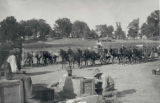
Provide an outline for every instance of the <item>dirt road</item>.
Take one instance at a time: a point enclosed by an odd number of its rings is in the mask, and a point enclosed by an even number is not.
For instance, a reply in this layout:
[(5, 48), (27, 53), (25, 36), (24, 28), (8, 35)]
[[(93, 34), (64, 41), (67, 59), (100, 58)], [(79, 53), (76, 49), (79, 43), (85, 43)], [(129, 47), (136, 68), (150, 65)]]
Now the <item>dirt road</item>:
[[(157, 62), (151, 62), (139, 64), (135, 64), (131, 65), (132, 64), (122, 65), (117, 64), (111, 65), (105, 65), (97, 67), (90, 67), (82, 69), (74, 69), (73, 71), (73, 75), (83, 76), (86, 77), (91, 78), (95, 69), (98, 68), (104, 73), (107, 75), (109, 75), (114, 78), (115, 82), (115, 87), (118, 91), (118, 99), (120, 102), (121, 103), (160, 103), (160, 75), (155, 76), (155, 75), (152, 74), (152, 69), (156, 68), (157, 65), (160, 65), (160, 61), (155, 61)], [(53, 83), (59, 80), (62, 76), (62, 75), (66, 73), (66, 71), (61, 69), (61, 65), (52, 65), (44, 67), (39, 67), (29, 68), (25, 69), (29, 74), (32, 78), (33, 82), (33, 84), (46, 84), (46, 86), (48, 86)]]

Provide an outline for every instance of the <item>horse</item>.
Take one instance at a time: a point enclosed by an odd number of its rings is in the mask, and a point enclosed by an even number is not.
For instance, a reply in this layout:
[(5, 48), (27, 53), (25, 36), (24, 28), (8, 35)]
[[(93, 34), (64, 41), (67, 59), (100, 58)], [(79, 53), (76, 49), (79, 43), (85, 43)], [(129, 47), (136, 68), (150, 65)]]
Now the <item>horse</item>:
[(132, 56), (134, 64), (135, 63), (137, 63), (142, 62), (143, 54), (143, 53), (142, 49), (134, 48), (133, 47), (133, 52), (132, 50), (133, 54), (133, 56)]
[(26, 58), (24, 64), (29, 64), (29, 66), (32, 66), (33, 64), (33, 51), (29, 52), (26, 53)]
[(113, 64), (116, 57), (118, 59), (118, 63), (120, 63), (120, 59), (121, 55), (118, 50), (119, 49), (113, 48), (115, 49), (110, 48), (109, 52), (112, 57), (112, 64)]
[(65, 63), (68, 59), (68, 54), (65, 50), (61, 49), (60, 48), (60, 53), (59, 53), (61, 57), (62, 61), (62, 70), (63, 68)]
[(37, 60), (37, 65), (41, 63), (40, 62), (42, 57), (42, 51), (37, 51), (35, 56)]

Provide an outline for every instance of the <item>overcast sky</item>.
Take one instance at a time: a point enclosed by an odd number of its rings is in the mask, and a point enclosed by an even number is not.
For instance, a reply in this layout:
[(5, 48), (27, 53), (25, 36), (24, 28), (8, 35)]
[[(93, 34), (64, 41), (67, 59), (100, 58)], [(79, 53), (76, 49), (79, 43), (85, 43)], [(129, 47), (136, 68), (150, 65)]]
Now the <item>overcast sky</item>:
[(53, 28), (54, 22), (56, 19), (65, 17), (69, 18), (73, 23), (75, 20), (79, 20), (84, 21), (88, 24), (91, 29), (94, 29), (96, 24), (104, 24), (116, 26), (115, 25), (116, 22), (121, 22), (122, 26), (125, 31), (127, 30), (127, 25), (134, 19), (139, 18), (140, 20), (140, 24), (141, 24), (146, 21), (147, 16), (152, 12), (159, 9), (159, 0), (0, 0), (0, 21), (7, 17), (8, 16), (15, 16), (18, 21), (22, 20), (26, 20), (34, 18), (38, 19), (42, 19), (46, 20)]

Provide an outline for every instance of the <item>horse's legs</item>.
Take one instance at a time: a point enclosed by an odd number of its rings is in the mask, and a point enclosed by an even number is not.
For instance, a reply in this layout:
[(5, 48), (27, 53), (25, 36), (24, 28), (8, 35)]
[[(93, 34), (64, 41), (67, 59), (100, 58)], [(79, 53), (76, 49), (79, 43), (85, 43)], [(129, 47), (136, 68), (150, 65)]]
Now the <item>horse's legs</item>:
[(107, 63), (110, 63), (111, 59), (111, 55), (108, 59)]
[(119, 65), (121, 61), (121, 57), (120, 56), (116, 57), (118, 58), (118, 63)]
[(74, 65), (75, 63), (73, 59), (73, 61), (73, 67), (74, 69)]
[(31, 68), (33, 64), (33, 58), (29, 59), (31, 60), (30, 62), (31, 64)]
[(27, 64), (28, 60), (28, 58), (26, 58), (24, 64), (25, 66)]
[(116, 57), (112, 56), (112, 65), (114, 62), (114, 58)]
[(85, 66), (87, 66), (87, 60), (85, 60)]
[(37, 62), (37, 66), (39, 63), (38, 56), (37, 58), (36, 56)]

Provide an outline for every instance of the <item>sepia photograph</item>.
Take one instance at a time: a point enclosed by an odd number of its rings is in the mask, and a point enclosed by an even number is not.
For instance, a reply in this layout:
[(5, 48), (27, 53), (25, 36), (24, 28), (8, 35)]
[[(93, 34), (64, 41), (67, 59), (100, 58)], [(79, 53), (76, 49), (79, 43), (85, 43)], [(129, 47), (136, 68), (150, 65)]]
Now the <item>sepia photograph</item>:
[(0, 103), (160, 103), (160, 0), (0, 0)]

